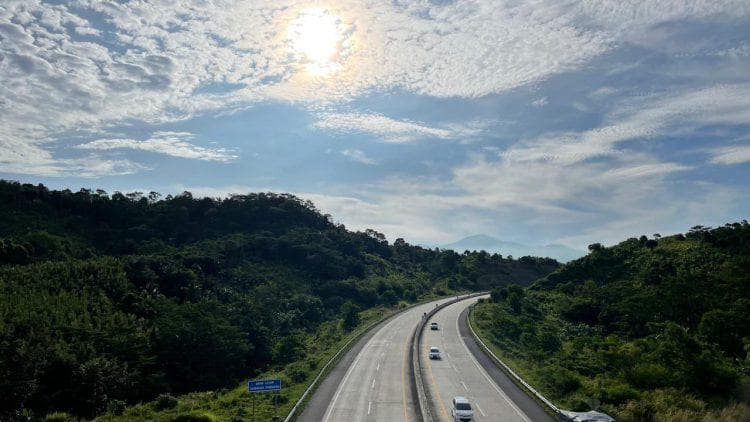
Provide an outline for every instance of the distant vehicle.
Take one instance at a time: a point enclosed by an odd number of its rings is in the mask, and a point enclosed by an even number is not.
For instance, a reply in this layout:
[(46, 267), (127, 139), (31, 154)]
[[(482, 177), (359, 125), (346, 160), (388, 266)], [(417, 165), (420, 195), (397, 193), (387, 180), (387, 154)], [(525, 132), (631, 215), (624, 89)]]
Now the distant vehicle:
[(437, 322), (433, 322), (431, 323), (430, 324), (430, 329), (433, 330), (439, 330), (439, 326)]
[(430, 347), (429, 354), (429, 358), (432, 359), (437, 360), (441, 360), (441, 354), (439, 348), (435, 347)]
[(473, 415), (474, 413), (471, 406), (469, 402), (465, 397), (458, 396), (453, 398), (452, 405), (451, 414), (454, 422), (471, 422), (473, 419)]

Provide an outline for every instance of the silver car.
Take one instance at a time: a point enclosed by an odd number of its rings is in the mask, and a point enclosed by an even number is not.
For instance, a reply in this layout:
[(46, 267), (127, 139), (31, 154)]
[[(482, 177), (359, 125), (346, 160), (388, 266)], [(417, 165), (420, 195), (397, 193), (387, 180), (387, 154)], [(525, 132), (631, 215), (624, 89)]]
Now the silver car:
[(441, 354), (439, 349), (440, 348), (432, 346), (434, 347), (430, 347), (429, 354), (429, 359), (440, 360), (441, 358)]
[(451, 415), (454, 422), (470, 422), (473, 420), (473, 416), (474, 412), (469, 402), (465, 397), (458, 396), (453, 398), (452, 404)]

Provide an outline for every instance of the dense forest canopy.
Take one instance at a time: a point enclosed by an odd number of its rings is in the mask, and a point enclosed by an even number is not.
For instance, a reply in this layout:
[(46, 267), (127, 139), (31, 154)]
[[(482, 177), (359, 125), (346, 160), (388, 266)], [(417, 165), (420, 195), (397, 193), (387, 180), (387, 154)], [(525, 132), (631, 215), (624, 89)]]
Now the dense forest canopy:
[(357, 325), (357, 310), (453, 292), (488, 289), (514, 283), (527, 284), (559, 267), (552, 259), (524, 257), (516, 260), (496, 255), (421, 248), (398, 239), (391, 244), (377, 231), (351, 232), (316, 210), (313, 204), (290, 195), (263, 193), (233, 196), (225, 199), (195, 198), (189, 193), (161, 198), (158, 194), (55, 191), (43, 187), (0, 180), (0, 412), (0, 420), (19, 419), (60, 409), (86, 418), (102, 413), (112, 401), (139, 402), (165, 392), (178, 393), (227, 387), (262, 370), (294, 362), (305, 353), (303, 340), (323, 324), (338, 321), (345, 330)]
[(743, 221), (712, 229), (698, 225), (684, 235), (631, 238), (613, 247), (591, 244), (589, 255), (565, 265), (534, 283), (529, 289), (512, 286), (494, 290), (491, 302), (478, 307), (475, 317), (478, 324), (496, 345), (554, 400), (569, 408), (580, 410), (599, 407), (623, 421), (710, 420), (748, 420), (750, 416), (750, 356), (750, 225)]

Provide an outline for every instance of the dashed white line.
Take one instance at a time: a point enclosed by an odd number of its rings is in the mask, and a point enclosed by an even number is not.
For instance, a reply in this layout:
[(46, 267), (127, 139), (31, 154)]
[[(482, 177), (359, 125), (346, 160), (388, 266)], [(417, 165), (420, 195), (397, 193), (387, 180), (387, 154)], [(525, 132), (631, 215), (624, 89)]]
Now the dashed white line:
[(374, 378), (371, 386), (372, 389), (374, 389), (375, 385), (375, 381), (376, 381)]
[(372, 401), (369, 401), (368, 405), (368, 409), (367, 414), (370, 415), (371, 411), (371, 409)]
[[(324, 422), (328, 422), (332, 415), (341, 392), (348, 379), (367, 349), (370, 349), (378, 342), (371, 338), (360, 351), (353, 363), (348, 368), (343, 378), (339, 384), (333, 399), (328, 408), (325, 415)], [(394, 318), (378, 331), (386, 330), (396, 322), (402, 318), (404, 314), (402, 314)]]
[(350, 366), (345, 375), (343, 379), (340, 383), (332, 402), (331, 403), (328, 408), (327, 414), (324, 420), (326, 422), (328, 421), (332, 414), (337, 400), (341, 392), (341, 388), (346, 382), (351, 373), (356, 366), (362, 356), (363, 356), (365, 348), (363, 348), (355, 360)]
[(458, 373), (459, 372), (455, 365), (452, 363), (451, 362), (451, 366), (456, 373)]
[(470, 391), (469, 390), (466, 384), (462, 381), (460, 381), (460, 382), (466, 391)]
[[(479, 407), (479, 403), (475, 401), (475, 405), (481, 414), (486, 417), (487, 416), (480, 406)], [(369, 412), (368, 413), (369, 415)]]

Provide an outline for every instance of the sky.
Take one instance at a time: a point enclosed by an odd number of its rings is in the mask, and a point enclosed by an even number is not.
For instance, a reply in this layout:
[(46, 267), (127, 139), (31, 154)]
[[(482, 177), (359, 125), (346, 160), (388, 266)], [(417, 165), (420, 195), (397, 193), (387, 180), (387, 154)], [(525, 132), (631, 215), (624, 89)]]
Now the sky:
[(101, 188), (107, 191), (181, 193), (217, 197), (254, 191), (290, 192), (312, 201), (335, 221), (355, 230), (370, 228), (417, 244), (442, 245), (470, 235), (482, 234), (528, 244), (561, 244), (581, 249), (594, 242), (612, 244), (632, 236), (682, 232), (697, 224), (714, 226), (747, 218), (750, 208), (750, 1), (650, 0), (637, 1), (503, 0), (201, 1), (67, 1), (3, 0), (0, 4), (0, 178), (70, 189)]

